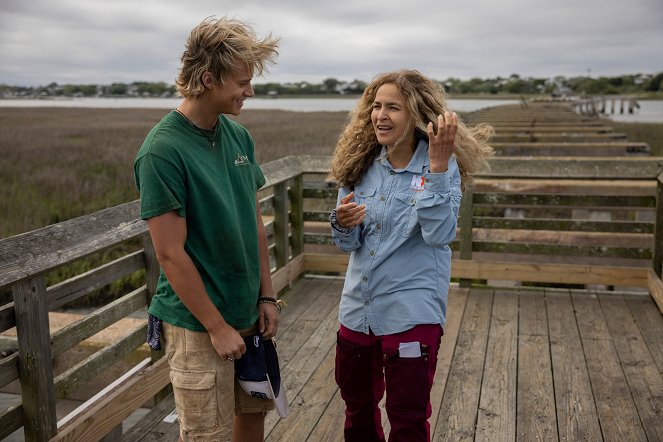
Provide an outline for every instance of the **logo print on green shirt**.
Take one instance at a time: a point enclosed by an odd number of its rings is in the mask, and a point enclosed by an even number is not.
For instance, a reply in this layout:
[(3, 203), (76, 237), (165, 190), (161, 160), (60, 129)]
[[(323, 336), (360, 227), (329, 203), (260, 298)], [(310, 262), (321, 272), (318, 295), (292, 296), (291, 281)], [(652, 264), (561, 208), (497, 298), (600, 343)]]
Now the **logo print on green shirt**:
[(249, 163), (248, 156), (244, 155), (238, 154), (236, 159), (234, 161), (235, 166), (239, 166), (248, 165)]

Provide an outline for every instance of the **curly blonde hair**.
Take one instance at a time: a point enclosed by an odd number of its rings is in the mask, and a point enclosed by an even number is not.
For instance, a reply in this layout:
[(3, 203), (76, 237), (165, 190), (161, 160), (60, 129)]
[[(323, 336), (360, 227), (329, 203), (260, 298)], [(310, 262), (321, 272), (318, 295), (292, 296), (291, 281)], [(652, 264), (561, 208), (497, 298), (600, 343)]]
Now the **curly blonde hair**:
[[(446, 103), (446, 94), (439, 83), (428, 78), (415, 70), (402, 70), (377, 76), (366, 88), (356, 107), (350, 115), (350, 119), (338, 141), (332, 159), (330, 177), (340, 185), (352, 188), (359, 183), (370, 165), (379, 154), (382, 148), (377, 140), (371, 119), (373, 105), (378, 89), (384, 84), (393, 84), (398, 87), (403, 97), (412, 122), (415, 128), (415, 137), (428, 139), (427, 126), (429, 121), (436, 125), (438, 115), (450, 110)], [(482, 123), (470, 129), (460, 120), (456, 136), (457, 148), (455, 154), (460, 171), (463, 190), (472, 182), (472, 175), (488, 168), (488, 160), (495, 152), (487, 142), (494, 132), (493, 127)]]
[(241, 21), (224, 17), (219, 19), (208, 17), (192, 30), (187, 40), (181, 59), (182, 65), (176, 83), (178, 91), (183, 97), (196, 97), (206, 90), (202, 78), (206, 72), (210, 72), (215, 81), (223, 84), (226, 76), (234, 72), (243, 64), (247, 66), (251, 75), (261, 75), (267, 68), (267, 64), (274, 64), (278, 51), (279, 38), (272, 38), (271, 33), (262, 39), (258, 38), (252, 28), (247, 24)]

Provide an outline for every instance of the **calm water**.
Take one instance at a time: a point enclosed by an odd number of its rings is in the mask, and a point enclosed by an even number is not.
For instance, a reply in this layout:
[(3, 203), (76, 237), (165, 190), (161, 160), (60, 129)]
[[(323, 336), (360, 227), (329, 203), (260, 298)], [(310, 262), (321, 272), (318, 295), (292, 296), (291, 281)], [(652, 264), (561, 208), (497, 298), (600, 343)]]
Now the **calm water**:
[[(0, 107), (72, 107), (95, 108), (143, 108), (174, 109), (182, 100), (178, 98), (72, 98), (64, 99), (0, 99)], [(307, 112), (318, 111), (351, 111), (357, 103), (358, 98), (251, 98), (245, 101), (244, 109), (272, 109)], [(517, 100), (506, 100), (457, 99), (448, 101), (452, 109), (461, 112), (467, 112), (498, 105), (519, 103)]]
[[(142, 108), (175, 109), (181, 100), (177, 98), (74, 98), (64, 99), (0, 99), (0, 107), (72, 107), (95, 108)], [(306, 112), (319, 111), (351, 111), (357, 103), (357, 98), (251, 98), (246, 101), (243, 109), (271, 109)], [(639, 101), (640, 107), (634, 114), (606, 114), (605, 117), (622, 122), (644, 122), (663, 123), (663, 100)], [(451, 109), (461, 112), (472, 112), (483, 108), (509, 104), (517, 104), (519, 100), (493, 99), (449, 99), (449, 105)]]

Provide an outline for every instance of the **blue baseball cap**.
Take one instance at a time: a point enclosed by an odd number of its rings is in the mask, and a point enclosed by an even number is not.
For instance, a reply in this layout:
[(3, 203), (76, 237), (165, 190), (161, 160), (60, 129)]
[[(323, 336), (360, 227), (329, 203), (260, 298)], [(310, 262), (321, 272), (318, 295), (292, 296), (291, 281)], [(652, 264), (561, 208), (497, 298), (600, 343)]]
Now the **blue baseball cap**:
[(240, 359), (235, 359), (235, 375), (242, 389), (251, 396), (274, 401), (275, 407), (280, 417), (285, 418), (288, 414), (288, 404), (283, 383), (281, 381), (280, 371), (275, 344), (272, 339), (264, 340), (260, 334), (244, 337), (247, 352)]

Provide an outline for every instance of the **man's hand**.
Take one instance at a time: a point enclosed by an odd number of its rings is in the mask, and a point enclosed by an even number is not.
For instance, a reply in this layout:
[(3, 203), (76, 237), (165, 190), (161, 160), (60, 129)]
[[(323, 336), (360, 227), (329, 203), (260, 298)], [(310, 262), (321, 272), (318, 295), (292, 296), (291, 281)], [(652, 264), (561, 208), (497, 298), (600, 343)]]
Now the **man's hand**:
[(279, 312), (277, 306), (270, 302), (263, 302), (258, 305), (259, 313), (259, 329), (264, 339), (270, 339), (276, 335), (279, 321)]
[(246, 351), (246, 347), (243, 339), (237, 331), (231, 326), (224, 322), (224, 323), (208, 330), (212, 345), (221, 358), (231, 360), (240, 359)]

